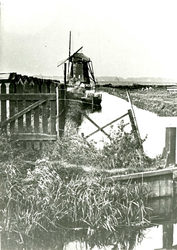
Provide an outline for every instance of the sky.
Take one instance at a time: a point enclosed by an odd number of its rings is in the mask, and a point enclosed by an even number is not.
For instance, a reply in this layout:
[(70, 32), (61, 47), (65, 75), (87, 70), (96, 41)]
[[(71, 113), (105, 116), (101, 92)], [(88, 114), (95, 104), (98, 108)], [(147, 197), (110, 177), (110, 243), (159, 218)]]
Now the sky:
[(57, 63), (68, 57), (69, 49), (69, 32), (72, 32), (71, 51), (73, 53), (83, 45), (82, 52), (92, 60), (95, 74), (95, 76), (114, 76), (126, 78), (129, 77), (150, 77), (177, 78), (177, 16), (176, 12), (177, 8), (177, 0), (88, 0), (14, 0), (0, 0), (1, 4), (0, 27), (0, 72), (15, 72), (28, 75), (61, 76), (63, 73), (63, 66), (57, 68)]

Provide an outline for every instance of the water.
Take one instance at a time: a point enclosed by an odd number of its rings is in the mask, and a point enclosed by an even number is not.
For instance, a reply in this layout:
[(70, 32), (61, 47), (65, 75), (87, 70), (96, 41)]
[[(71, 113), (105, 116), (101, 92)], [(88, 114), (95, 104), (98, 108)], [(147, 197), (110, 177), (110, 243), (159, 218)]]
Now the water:
[[(176, 127), (177, 121), (177, 117), (160, 117), (153, 113), (134, 107), (134, 111), (136, 117), (141, 138), (143, 139), (147, 137), (146, 141), (143, 143), (144, 151), (149, 157), (154, 158), (162, 153), (165, 145), (165, 127)], [(89, 116), (94, 121), (100, 126), (103, 126), (115, 119), (127, 113), (128, 109), (130, 109), (130, 104), (126, 101), (122, 99), (107, 93), (102, 92), (102, 107), (101, 112), (90, 113)], [(79, 133), (84, 133), (85, 137), (86, 136), (98, 129), (90, 122), (85, 117), (80, 127)], [(98, 147), (102, 147), (105, 141), (110, 141), (103, 133), (99, 131), (99, 132), (95, 134), (88, 138), (89, 140), (93, 140), (97, 143)], [(125, 124), (130, 123), (128, 115), (123, 119)], [(126, 126), (126, 131), (131, 131), (131, 126), (130, 124)], [(107, 133), (111, 130), (110, 126), (104, 129)], [(114, 124), (114, 129), (116, 129), (117, 124), (121, 122), (119, 121)]]
[[(102, 250), (120, 250), (118, 249), (125, 250), (152, 250), (169, 249), (167, 250), (177, 249), (174, 247), (175, 248), (171, 247), (177, 245), (177, 236), (176, 238), (177, 232), (177, 224), (173, 224), (173, 233), (172, 237), (168, 236), (173, 239), (172, 240), (171, 242), (167, 243), (167, 239), (165, 242), (165, 240), (163, 232), (163, 226), (165, 229), (165, 225), (162, 225), (156, 226), (143, 230), (143, 236), (144, 234), (142, 241), (140, 236), (139, 240), (136, 234), (135, 236), (137, 240), (136, 245), (131, 247), (132, 248), (127, 248), (131, 245), (131, 241), (130, 237), (129, 239), (124, 238), (124, 243), (120, 244), (120, 243), (121, 242), (117, 243), (118, 248), (112, 248), (117, 244), (112, 244), (103, 246), (99, 248), (97, 247), (99, 246), (95, 246), (91, 249), (95, 250), (101, 249)], [(91, 248), (88, 245), (86, 246), (85, 242), (78, 241), (74, 241), (67, 244), (66, 244), (63, 250), (90, 250)], [(125, 244), (124, 246), (123, 248), (123, 244)]]
[[(144, 152), (150, 157), (154, 158), (162, 153), (165, 145), (165, 133), (166, 127), (176, 127), (177, 121), (177, 117), (160, 117), (153, 113), (134, 107), (136, 117), (141, 138), (143, 139), (147, 136), (146, 140), (143, 144)], [(144, 230), (144, 236), (141, 242), (136, 244), (132, 250), (144, 250), (167, 249), (177, 249), (177, 248), (172, 248), (172, 246), (177, 245), (177, 223), (169, 224), (162, 220), (161, 224)], [(101, 112), (90, 113), (89, 117), (95, 121), (100, 127), (105, 125), (115, 119), (127, 113), (128, 109), (130, 109), (130, 104), (124, 100), (115, 96), (102, 92), (102, 108)], [(85, 117), (80, 127), (79, 133), (84, 133), (85, 137), (86, 136), (96, 130), (97, 128), (92, 124)], [(105, 141), (109, 140), (101, 131), (89, 137), (89, 140), (93, 140), (97, 143), (98, 147), (102, 147)], [(80, 249), (78, 243), (74, 242), (67, 245), (66, 250), (75, 249)], [(124, 249), (122, 248), (114, 248), (109, 245), (100, 249)], [(163, 233), (163, 229), (171, 227), (172, 231)], [(123, 119), (125, 124), (129, 122), (129, 117), (127, 116)], [(130, 124), (126, 126), (126, 131), (130, 131), (131, 127)], [(114, 123), (114, 129), (116, 129), (117, 125), (121, 121)], [(105, 129), (106, 133), (110, 131), (110, 126)], [(96, 246), (94, 249), (98, 249)]]

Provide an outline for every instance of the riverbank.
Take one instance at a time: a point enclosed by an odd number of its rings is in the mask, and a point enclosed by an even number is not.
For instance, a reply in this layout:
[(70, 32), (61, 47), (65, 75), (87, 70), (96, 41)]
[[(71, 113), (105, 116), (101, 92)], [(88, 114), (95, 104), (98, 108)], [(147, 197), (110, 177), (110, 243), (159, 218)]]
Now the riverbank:
[(142, 88), (133, 88), (114, 87), (116, 88), (110, 87), (106, 87), (102, 86), (98, 88), (99, 91), (103, 91), (121, 98), (128, 101), (126, 91), (126, 89), (128, 89), (130, 93), (133, 105), (144, 110), (146, 110), (154, 113), (160, 116), (168, 117), (169, 116), (177, 116), (177, 94), (171, 94), (168, 92), (166, 87), (162, 87), (162, 86), (158, 87)]
[[(2, 243), (3, 249), (43, 249), (47, 250), (51, 249), (55, 249), (60, 245), (62, 250), (66, 242), (72, 242), (76, 232), (81, 232), (83, 241), (86, 242), (90, 241), (97, 245), (94, 239), (98, 239), (102, 246), (109, 244), (97, 237), (104, 234), (103, 239), (107, 238), (111, 239), (111, 234), (115, 233), (120, 236), (124, 245), (126, 241), (125, 227), (129, 232), (132, 227), (134, 231), (151, 226), (152, 211), (149, 206), (151, 197), (151, 192), (147, 189), (147, 185), (143, 183), (133, 183), (128, 180), (126, 184), (123, 185), (113, 180), (108, 182), (114, 175), (128, 176), (128, 174), (143, 172), (165, 167), (161, 162), (161, 158), (157, 159), (151, 159), (141, 152), (132, 132), (126, 132), (124, 129), (126, 125), (122, 123), (117, 127), (116, 131), (111, 133), (111, 143), (105, 143), (103, 150), (97, 149), (94, 142), (86, 140), (83, 136), (78, 136), (78, 126), (82, 120), (80, 103), (67, 100), (67, 104), (65, 130), (62, 137), (57, 142), (48, 142), (44, 143), (40, 151), (25, 149), (18, 144), (12, 142), (6, 137), (0, 139), (0, 151), (1, 155), (0, 170), (1, 177), (0, 194), (1, 204), (0, 225), (2, 228)], [(120, 99), (115, 97), (109, 96), (113, 99)], [(87, 232), (84, 239), (83, 232)], [(118, 238), (116, 244), (121, 243)], [(115, 243), (115, 238), (113, 234), (112, 238)], [(115, 107), (114, 102), (110, 107)], [(118, 116), (118, 110), (115, 115)], [(132, 234), (137, 239), (136, 235)], [(63, 235), (66, 236), (63, 240)], [(120, 231), (123, 232), (121, 236)]]

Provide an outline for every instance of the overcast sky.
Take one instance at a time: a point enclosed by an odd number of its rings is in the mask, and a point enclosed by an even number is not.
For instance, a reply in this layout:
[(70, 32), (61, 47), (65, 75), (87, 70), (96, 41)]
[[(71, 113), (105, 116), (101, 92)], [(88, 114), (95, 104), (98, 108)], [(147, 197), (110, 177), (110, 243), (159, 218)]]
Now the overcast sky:
[(1, 4), (1, 38), (0, 72), (15, 72), (23, 74), (32, 75), (40, 74), (45, 75), (63, 75), (63, 68), (57, 68), (57, 62), (63, 60), (68, 56), (69, 42), (69, 31), (72, 31), (72, 53), (83, 45), (83, 53), (92, 59), (96, 77), (97, 76), (143, 77), (158, 77), (177, 78), (177, 0), (80, 0), (0, 0)]

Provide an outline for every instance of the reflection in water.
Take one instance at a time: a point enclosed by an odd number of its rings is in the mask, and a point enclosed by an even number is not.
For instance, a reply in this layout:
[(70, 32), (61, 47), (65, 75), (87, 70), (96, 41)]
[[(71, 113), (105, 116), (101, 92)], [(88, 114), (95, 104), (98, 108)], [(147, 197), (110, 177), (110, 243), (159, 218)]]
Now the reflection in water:
[[(142, 139), (147, 138), (143, 145), (145, 153), (150, 157), (154, 158), (158, 155), (162, 154), (165, 143), (165, 128), (173, 126), (176, 127), (177, 121), (177, 117), (160, 117), (153, 113), (134, 107), (134, 109), (137, 120), (140, 133)], [(102, 108), (101, 112), (90, 113), (89, 117), (95, 121), (99, 126), (103, 126), (115, 119), (127, 113), (128, 109), (130, 109), (130, 104), (126, 101), (122, 99), (107, 93), (102, 92)], [(86, 136), (96, 130), (97, 128), (92, 124), (85, 118), (84, 118), (80, 127), (80, 133), (84, 133)], [(100, 131), (89, 138), (97, 142), (98, 147), (102, 147), (103, 144), (102, 141), (108, 141), (108, 138)], [(124, 119), (125, 124), (129, 123), (129, 118), (127, 115)], [(125, 127), (127, 132), (131, 130), (131, 126), (129, 125)], [(119, 121), (114, 124), (114, 129), (116, 129), (120, 121)], [(109, 133), (110, 129), (110, 126), (104, 130)]]
[[(75, 238), (70, 238), (67, 242), (71, 241), (73, 243), (67, 244), (65, 242), (65, 250), (73, 249), (87, 249), (95, 247), (107, 246), (107, 249), (130, 249), (141, 250), (139, 249), (148, 250), (161, 249), (165, 248), (172, 249), (172, 245), (177, 245), (177, 227), (176, 220), (177, 216), (176, 209), (176, 197), (175, 201), (170, 197), (165, 200), (154, 200), (153, 205), (154, 211), (152, 215), (152, 221), (161, 226), (155, 226), (147, 229), (143, 228), (122, 229), (117, 232), (102, 232), (98, 231), (87, 234), (87, 231), (81, 235)], [(162, 153), (165, 142), (165, 128), (177, 124), (177, 117), (158, 117), (156, 114), (134, 107), (142, 140), (148, 135), (147, 139), (143, 145), (146, 153), (149, 157), (154, 157)], [(119, 98), (106, 93), (102, 93), (102, 107), (101, 112), (97, 112), (89, 113), (89, 117), (95, 121), (99, 126), (103, 126), (113, 120), (126, 113), (130, 106), (128, 102)], [(89, 134), (98, 129), (92, 124), (87, 119), (83, 118), (80, 127), (79, 133)], [(102, 140), (104, 141), (108, 139), (102, 134), (104, 133), (99, 132), (90, 138), (99, 144)], [(110, 126), (104, 130), (109, 133)], [(129, 122), (128, 117), (125, 118), (125, 123)], [(131, 128), (129, 125), (126, 128), (128, 132)], [(115, 129), (119, 122), (113, 126)], [(78, 245), (82, 243), (82, 247)], [(82, 232), (76, 232), (79, 234)]]
[[(7, 242), (2, 242), (2, 250), (11, 250), (22, 249), (29, 250), (27, 249), (34, 250), (55, 250), (53, 249), (62, 250), (72, 250), (101, 249), (105, 249), (105, 247), (114, 250), (120, 249), (129, 250), (133, 250), (137, 244), (143, 241), (144, 235), (144, 229), (141, 227), (123, 227), (118, 230), (110, 232), (105, 230), (98, 230), (100, 229), (94, 230), (89, 228), (87, 229), (80, 229), (76, 230), (62, 229), (56, 232), (54, 231), (50, 241), (45, 240), (45, 232), (43, 234), (43, 238), (39, 235), (38, 239), (32, 242), (32, 238), (27, 240), (25, 244), (20, 247), (20, 244), (15, 244), (15, 241)], [(47, 235), (46, 239), (48, 239)]]
[(92, 249), (96, 250), (100, 249), (109, 250), (150, 250), (171, 249), (176, 249), (177, 239), (177, 225), (167, 221), (161, 224), (154, 226), (150, 228), (123, 228), (116, 232), (104, 232), (98, 231), (92, 235), (88, 235), (86, 231), (84, 236), (84, 234), (80, 232), (76, 234), (70, 231), (72, 237), (67, 236), (69, 240), (65, 243), (65, 247), (61, 250), (81, 250)]
[(120, 228), (118, 231), (114, 232), (110, 232), (101, 230), (91, 231), (93, 230), (82, 232), (78, 231), (73, 234), (73, 232), (71, 232), (72, 237), (67, 236), (70, 238), (70, 244), (66, 244), (64, 249), (68, 250), (71, 249), (83, 249), (105, 249), (105, 246), (106, 247), (113, 250), (123, 249), (128, 250), (133, 250), (136, 245), (142, 241), (144, 237), (143, 233), (143, 229), (139, 227), (129, 227), (125, 228)]
[[(166, 200), (154, 200), (153, 202), (154, 210), (152, 214), (152, 222), (156, 223), (160, 226), (154, 226), (150, 228), (136, 227), (122, 228), (115, 232), (110, 232), (97, 229), (96, 231), (91, 229), (79, 230), (62, 230), (56, 233), (55, 241), (52, 243), (45, 243), (45, 249), (71, 250), (90, 249), (99, 249), (97, 248), (113, 250), (141, 250), (170, 249), (177, 244), (177, 227), (176, 220), (177, 214), (174, 208), (175, 203), (170, 197)], [(134, 107), (139, 128), (142, 139), (149, 136), (143, 146), (148, 156), (153, 157), (162, 153), (165, 141), (165, 127), (174, 125), (177, 121), (176, 117), (167, 118), (159, 117), (155, 114)], [(113, 120), (126, 113), (130, 107), (129, 103), (119, 98), (106, 93), (102, 93), (102, 109), (94, 112), (88, 111), (89, 115), (99, 126), (103, 126)], [(79, 132), (86, 135), (96, 130), (96, 127), (83, 117), (77, 112), (79, 108), (78, 105), (72, 103), (71, 106), (74, 105), (74, 112), (70, 114), (80, 128)], [(100, 131), (91, 138), (98, 142), (108, 140)], [(125, 123), (129, 122), (128, 115), (125, 119)], [(126, 128), (128, 132), (131, 128), (129, 124)], [(109, 127), (104, 130), (108, 132), (110, 128)], [(114, 125), (115, 129), (119, 122)]]
[[(71, 230), (62, 228), (59, 230), (51, 232), (43, 232), (38, 236), (37, 242), (33, 242), (32, 236), (26, 241), (30, 243), (30, 247), (27, 245), (20, 248), (18, 243), (15, 247), (14, 243), (2, 242), (2, 250), (12, 249), (39, 250), (55, 250), (53, 249), (64, 250), (98, 249), (117, 250), (141, 250), (170, 249), (177, 244), (177, 228), (176, 197), (174, 201), (171, 197), (166, 201), (161, 201), (157, 200), (153, 202), (154, 208), (152, 215), (152, 222), (161, 225), (159, 226), (154, 226), (150, 228), (138, 227), (123, 227), (116, 231), (108, 231), (99, 229), (95, 230), (89, 228), (85, 229)], [(119, 98), (103, 93), (102, 111), (100, 112), (90, 113), (90, 116), (97, 121), (100, 126), (104, 126), (105, 124), (127, 112), (129, 108), (129, 104)], [(149, 138), (155, 138), (161, 142), (163, 141), (157, 138), (165, 136), (164, 129), (164, 124), (162, 124), (163, 128), (155, 130), (156, 123), (150, 124), (148, 129), (148, 122), (153, 120), (153, 122), (162, 119), (149, 112), (135, 109), (136, 114), (141, 134), (143, 135), (144, 131), (149, 135)], [(79, 123), (83, 122), (79, 130), (85, 133), (91, 128), (87, 120), (82, 121), (82, 117), (78, 116)], [(52, 235), (51, 241), (48, 241), (48, 237), (44, 237), (50, 234)], [(93, 130), (96, 130), (93, 125)], [(153, 132), (151, 130), (153, 126)], [(157, 128), (160, 124), (159, 122)], [(3, 240), (5, 237), (2, 237)], [(76, 118), (75, 113), (74, 116)]]

